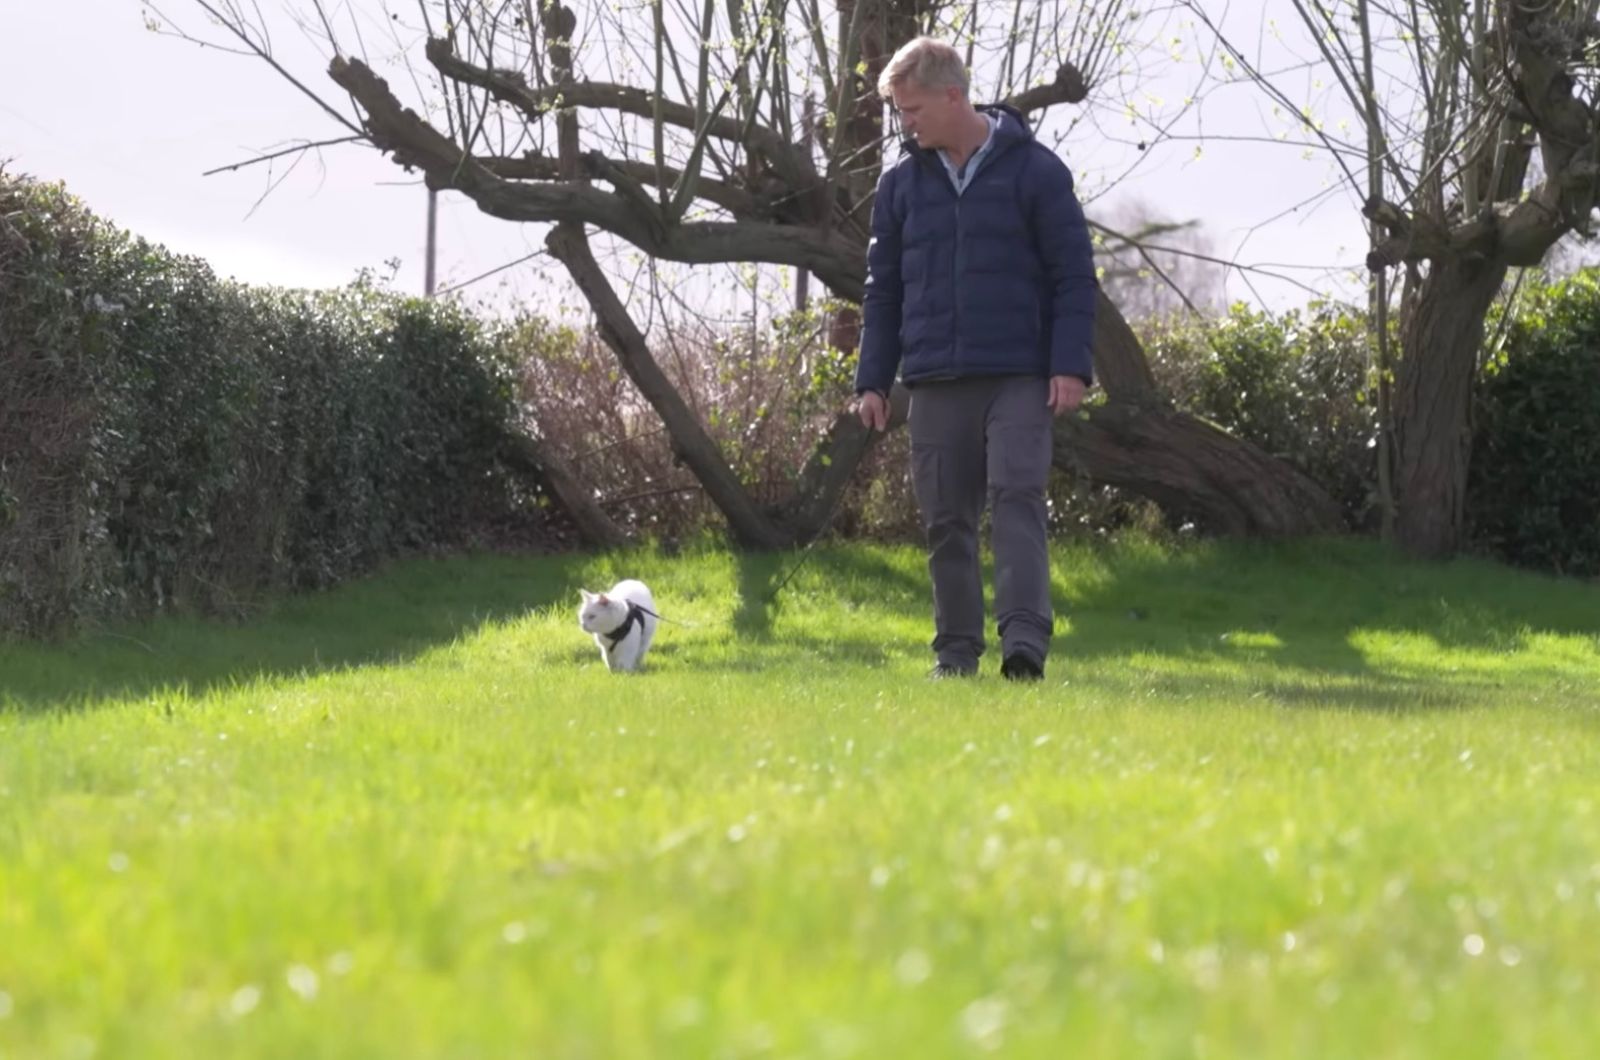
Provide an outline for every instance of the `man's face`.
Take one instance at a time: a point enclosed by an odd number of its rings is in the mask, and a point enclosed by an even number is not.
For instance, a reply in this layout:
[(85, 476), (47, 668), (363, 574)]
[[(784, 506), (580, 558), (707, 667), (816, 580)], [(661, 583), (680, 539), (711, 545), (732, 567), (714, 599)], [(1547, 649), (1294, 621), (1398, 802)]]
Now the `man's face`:
[(918, 146), (929, 150), (950, 147), (956, 131), (962, 92), (955, 87), (929, 88), (917, 84), (909, 78), (892, 86), (892, 103), (899, 116), (905, 134), (915, 139)]

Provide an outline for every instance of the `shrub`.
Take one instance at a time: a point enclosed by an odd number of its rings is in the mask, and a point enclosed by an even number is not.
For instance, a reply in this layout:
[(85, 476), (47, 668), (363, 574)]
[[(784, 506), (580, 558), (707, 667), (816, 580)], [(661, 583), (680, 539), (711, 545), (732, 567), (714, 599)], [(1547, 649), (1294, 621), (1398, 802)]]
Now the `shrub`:
[(1375, 389), (1364, 316), (1333, 304), (1319, 303), (1277, 315), (1236, 305), (1220, 320), (1199, 322), (1172, 320), (1150, 324), (1142, 336), (1158, 383), (1177, 404), (1300, 468), (1332, 494), (1353, 526), (1372, 528), (1376, 512)]
[(177, 256), (96, 219), (61, 188), (0, 174), (0, 399), (0, 629), (42, 632), (79, 618), (134, 613), (184, 602), (216, 610), (267, 588), (323, 586), (400, 552), (455, 543), (496, 520), (522, 518), (524, 510), (496, 457), (512, 414), (512, 372), (483, 326), (454, 304), (401, 298), (364, 283), (325, 293), (252, 288), (219, 278), (199, 259)]
[(1600, 277), (1590, 269), (1556, 284), (1534, 286), (1517, 301), (1514, 317), (1505, 323), (1504, 346), (1489, 362), (1475, 390), (1474, 432), (1467, 498), (1469, 532), (1478, 544), (1507, 562), (1581, 576), (1600, 576), (1600, 492), (1596, 470), (1600, 463), (1600, 351)]

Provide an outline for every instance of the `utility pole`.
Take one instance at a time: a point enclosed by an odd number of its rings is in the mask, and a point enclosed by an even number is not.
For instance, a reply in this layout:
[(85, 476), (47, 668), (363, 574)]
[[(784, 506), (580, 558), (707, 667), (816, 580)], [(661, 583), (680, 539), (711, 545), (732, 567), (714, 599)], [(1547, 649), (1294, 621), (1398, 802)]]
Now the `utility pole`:
[(425, 271), (425, 295), (430, 298), (434, 295), (435, 287), (436, 236), (437, 216), (436, 191), (429, 187), (428, 196)]

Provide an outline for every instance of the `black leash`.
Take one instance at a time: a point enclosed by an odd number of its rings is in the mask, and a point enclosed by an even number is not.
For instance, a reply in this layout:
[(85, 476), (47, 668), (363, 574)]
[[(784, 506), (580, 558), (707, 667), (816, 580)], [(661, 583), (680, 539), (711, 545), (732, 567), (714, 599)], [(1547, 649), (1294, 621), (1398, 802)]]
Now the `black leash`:
[[(765, 596), (764, 603), (773, 603), (779, 592), (794, 578), (810, 559), (815, 547), (825, 536), (842, 505), (848, 486), (841, 488), (816, 532), (802, 549), (802, 556), (785, 575)], [(680, 622), (666, 618), (651, 610), (633, 602), (628, 603), (628, 617), (611, 633), (600, 635), (612, 640), (612, 647), (627, 635), (641, 614), (646, 614), (660, 621), (691, 628), (697, 628), (697, 624)], [(861, 451), (856, 460), (856, 467), (864, 457), (873, 440), (873, 431), (869, 429), (863, 433), (860, 445)]]
[(663, 617), (651, 609), (631, 601), (627, 604), (627, 618), (613, 630), (598, 635), (610, 641), (610, 647), (613, 648), (624, 639), (636, 623), (642, 622), (641, 615), (647, 615), (660, 621), (691, 628), (696, 628), (694, 624), (681, 622)]

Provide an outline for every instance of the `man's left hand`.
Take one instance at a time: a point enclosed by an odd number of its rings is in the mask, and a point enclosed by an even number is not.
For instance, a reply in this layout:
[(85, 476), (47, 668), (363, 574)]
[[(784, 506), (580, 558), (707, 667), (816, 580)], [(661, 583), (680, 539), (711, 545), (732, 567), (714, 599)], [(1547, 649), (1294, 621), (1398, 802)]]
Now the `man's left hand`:
[(1081, 404), (1087, 388), (1083, 380), (1075, 376), (1065, 375), (1057, 375), (1050, 378), (1048, 405), (1056, 416), (1076, 411)]

